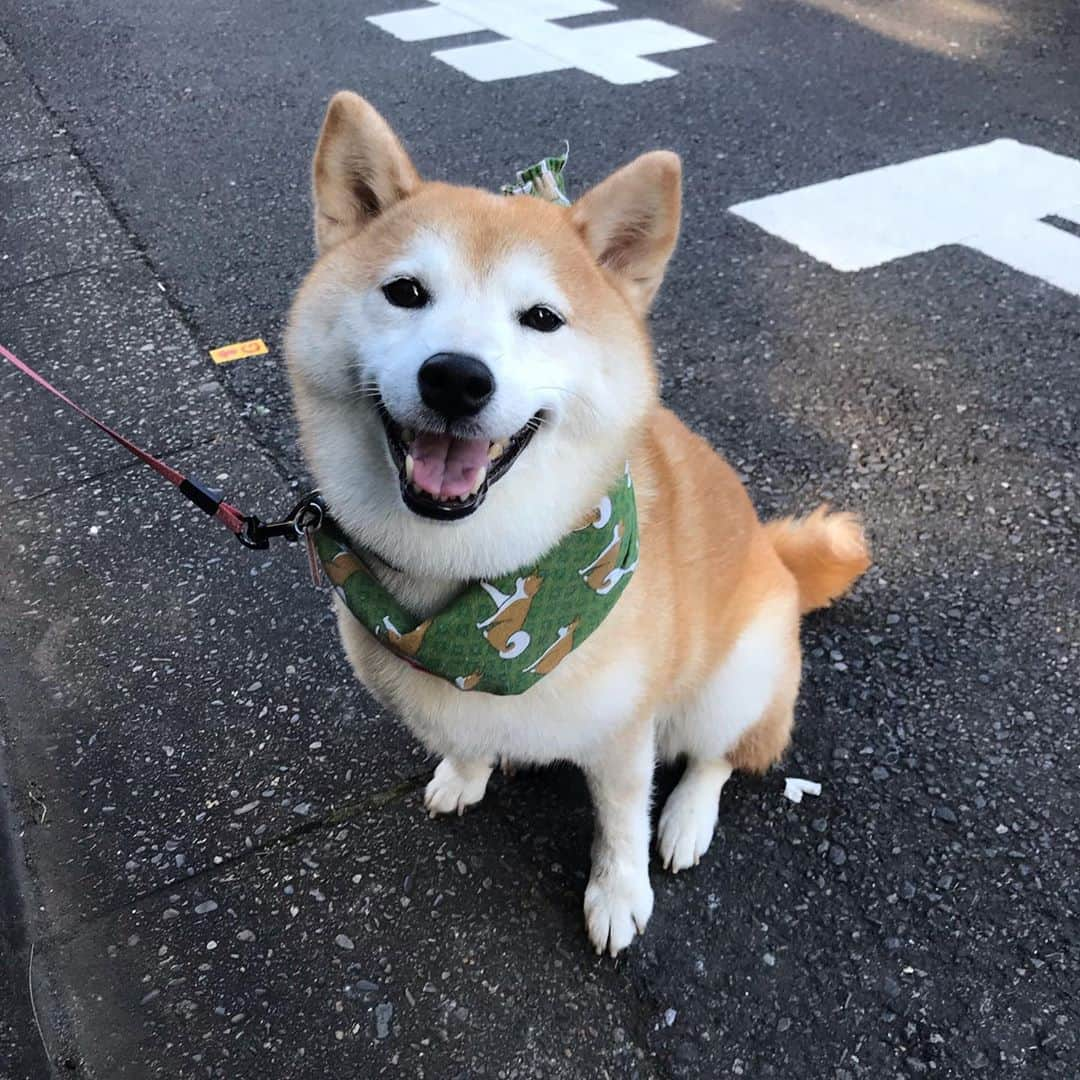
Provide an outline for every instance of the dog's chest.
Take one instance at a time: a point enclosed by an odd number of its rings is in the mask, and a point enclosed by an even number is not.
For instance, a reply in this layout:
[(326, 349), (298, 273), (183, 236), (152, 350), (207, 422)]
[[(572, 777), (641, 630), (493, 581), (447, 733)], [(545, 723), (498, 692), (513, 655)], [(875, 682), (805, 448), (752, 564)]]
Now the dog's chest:
[(404, 575), (377, 561), (373, 567), (376, 577), (393, 596), (408, 610), (414, 613), (420, 618), (427, 618), (443, 609), (463, 587), (461, 583), (443, 578), (422, 578)]
[(639, 708), (645, 691), (643, 658), (632, 648), (613, 650), (604, 647), (603, 628), (565, 659), (558, 668), (523, 694), (500, 696), (462, 690), (434, 676), (413, 669), (373, 637), (339, 603), (339, 627), (346, 650), (358, 677), (377, 698), (390, 707), (430, 751), (462, 758), (492, 760), (500, 755), (521, 762), (544, 763), (559, 759), (585, 761), (598, 743)]

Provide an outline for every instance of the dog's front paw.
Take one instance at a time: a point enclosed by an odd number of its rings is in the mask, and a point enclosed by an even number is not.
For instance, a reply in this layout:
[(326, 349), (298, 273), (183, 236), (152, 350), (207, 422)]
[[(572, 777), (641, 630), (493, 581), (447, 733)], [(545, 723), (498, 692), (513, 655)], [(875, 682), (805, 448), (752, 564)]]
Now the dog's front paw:
[(492, 769), (490, 765), (474, 762), (461, 762), (447, 757), (440, 762), (425, 790), (424, 805), (432, 818), (440, 814), (463, 814), (466, 808), (481, 801)]
[(594, 872), (585, 892), (584, 909), (589, 937), (598, 955), (607, 951), (613, 958), (631, 943), (636, 933), (643, 933), (653, 909), (653, 894), (646, 869), (638, 871), (618, 873), (612, 872)]

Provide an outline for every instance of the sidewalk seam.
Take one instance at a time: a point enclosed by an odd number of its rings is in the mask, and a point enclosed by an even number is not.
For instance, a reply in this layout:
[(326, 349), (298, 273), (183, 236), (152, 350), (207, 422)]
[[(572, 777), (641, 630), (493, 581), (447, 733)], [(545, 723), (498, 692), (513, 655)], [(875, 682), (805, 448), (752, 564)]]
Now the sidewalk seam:
[(43, 284), (73, 276), (98, 272), (103, 272), (128, 262), (138, 261), (138, 254), (128, 252), (125, 257), (118, 258), (117, 261), (96, 263), (61, 271), (24, 281), (14, 285), (0, 286), (0, 294), (8, 295), (22, 289), (31, 288)]
[(48, 159), (55, 156), (63, 151), (52, 151), (25, 155), (11, 159), (6, 159), (0, 160), (0, 169), (20, 164)]

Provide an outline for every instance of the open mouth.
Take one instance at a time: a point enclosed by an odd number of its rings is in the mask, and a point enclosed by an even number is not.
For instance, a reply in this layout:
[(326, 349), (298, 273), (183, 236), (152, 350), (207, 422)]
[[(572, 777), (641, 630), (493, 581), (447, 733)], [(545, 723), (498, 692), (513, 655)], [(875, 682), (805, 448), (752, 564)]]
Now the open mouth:
[(541, 420), (540, 413), (508, 439), (495, 441), (484, 438), (463, 438), (444, 432), (418, 431), (398, 424), (380, 401), (379, 410), (392, 458), (398, 469), (402, 498), (406, 506), (418, 515), (437, 520), (454, 521), (472, 514), (482, 504), (491, 485), (504, 475), (531, 439)]

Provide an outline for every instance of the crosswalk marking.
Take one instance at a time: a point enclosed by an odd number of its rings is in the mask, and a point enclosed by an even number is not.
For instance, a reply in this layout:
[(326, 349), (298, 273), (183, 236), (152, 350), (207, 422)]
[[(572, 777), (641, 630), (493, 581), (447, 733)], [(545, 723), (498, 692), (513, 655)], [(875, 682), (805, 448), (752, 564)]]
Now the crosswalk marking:
[(644, 58), (648, 55), (710, 44), (713, 40), (656, 19), (634, 19), (570, 28), (558, 25), (551, 20), (617, 10), (615, 5), (598, 0), (530, 0), (529, 4), (508, 3), (503, 0), (445, 0), (432, 6), (368, 17), (368, 21), (404, 41), (422, 41), (485, 30), (493, 31), (507, 40), (438, 50), (431, 55), (478, 81), (491, 81), (570, 69), (582, 70), (619, 86), (675, 76), (676, 70)]
[(738, 204), (731, 211), (841, 271), (858, 271), (951, 243), (975, 249), (1019, 271), (1035, 276), (1080, 297), (1080, 238), (1040, 220), (1051, 215), (1080, 223), (1080, 161), (1008, 139), (999, 139), (989, 143), (933, 155)]

